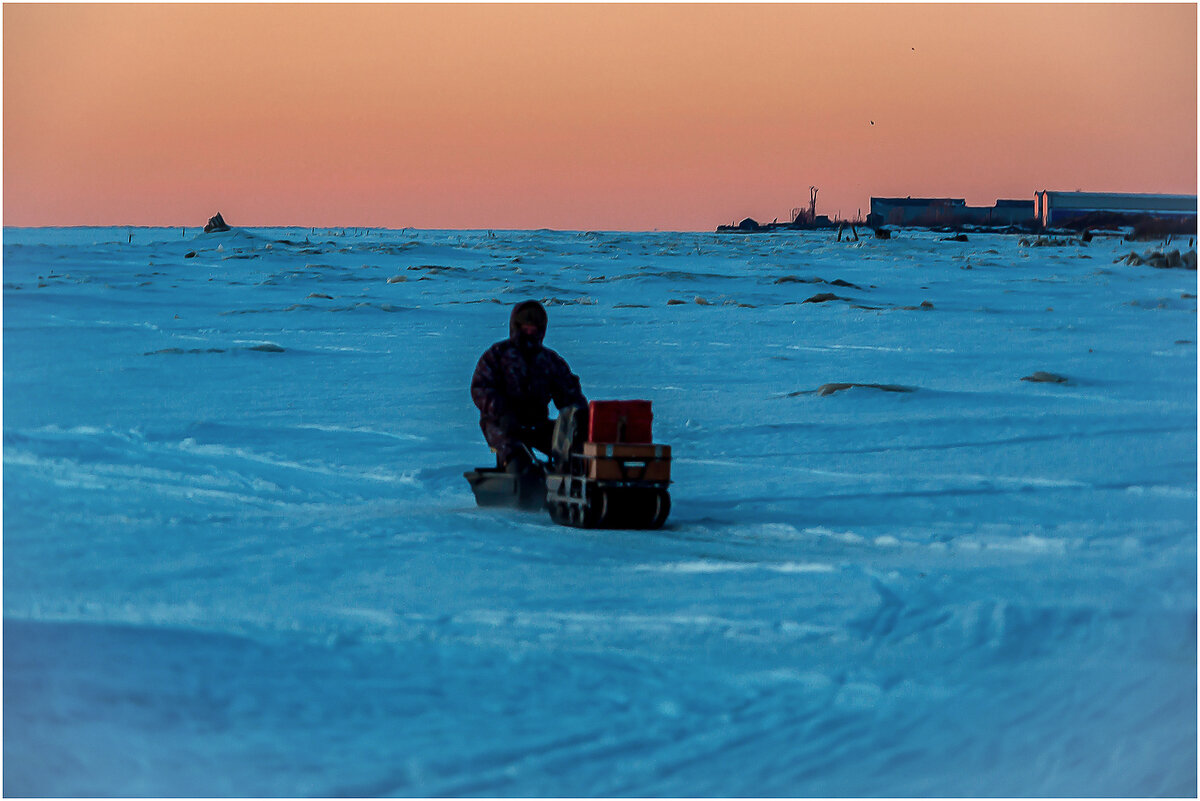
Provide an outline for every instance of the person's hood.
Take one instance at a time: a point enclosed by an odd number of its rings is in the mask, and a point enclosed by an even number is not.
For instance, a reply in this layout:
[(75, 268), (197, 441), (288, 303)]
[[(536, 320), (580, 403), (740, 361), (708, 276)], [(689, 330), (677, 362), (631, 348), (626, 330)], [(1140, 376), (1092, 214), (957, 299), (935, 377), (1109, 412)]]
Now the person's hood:
[[(545, 335), (548, 321), (547, 314), (543, 306), (535, 300), (528, 300), (517, 304), (513, 309), (510, 316), (510, 338), (525, 350), (536, 350), (540, 348)], [(526, 324), (534, 324), (539, 331), (534, 340), (527, 339), (521, 331), (521, 327)]]

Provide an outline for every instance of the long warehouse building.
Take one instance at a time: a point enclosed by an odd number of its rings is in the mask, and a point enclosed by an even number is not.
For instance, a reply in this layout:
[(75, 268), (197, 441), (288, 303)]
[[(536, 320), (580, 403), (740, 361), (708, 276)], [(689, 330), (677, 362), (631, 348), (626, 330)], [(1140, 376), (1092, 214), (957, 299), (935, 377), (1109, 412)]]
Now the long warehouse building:
[(1146, 217), (1169, 219), (1190, 218), (1195, 221), (1197, 214), (1197, 195), (1192, 195), (1041, 191), (1035, 193), (1035, 216), (1043, 227), (1059, 226), (1076, 219), (1093, 215), (1118, 215), (1131, 218)]

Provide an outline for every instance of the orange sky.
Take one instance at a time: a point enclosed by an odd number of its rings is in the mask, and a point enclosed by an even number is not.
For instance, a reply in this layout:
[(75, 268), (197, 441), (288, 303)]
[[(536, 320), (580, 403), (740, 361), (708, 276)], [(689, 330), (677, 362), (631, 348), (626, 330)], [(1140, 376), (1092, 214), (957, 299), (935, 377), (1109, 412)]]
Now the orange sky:
[(746, 217), (788, 219), (791, 207), (807, 205), (810, 185), (819, 186), (818, 213), (854, 216), (874, 195), (953, 196), (981, 205), (1046, 189), (1195, 193), (1197, 185), (1197, 5), (844, 5), (278, 5), (5, 5), (3, 9), (3, 220), (5, 225), (199, 225), (219, 209), (232, 225), (705, 230)]

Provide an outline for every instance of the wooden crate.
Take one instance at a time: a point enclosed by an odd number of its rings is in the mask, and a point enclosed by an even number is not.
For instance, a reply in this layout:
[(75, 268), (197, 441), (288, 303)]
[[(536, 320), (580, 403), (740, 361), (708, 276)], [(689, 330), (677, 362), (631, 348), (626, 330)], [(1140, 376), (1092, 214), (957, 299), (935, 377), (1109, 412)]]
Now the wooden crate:
[(583, 455), (588, 464), (587, 478), (598, 480), (616, 480), (670, 482), (670, 471), (671, 449), (668, 445), (646, 444), (604, 443), (586, 442), (583, 447)]

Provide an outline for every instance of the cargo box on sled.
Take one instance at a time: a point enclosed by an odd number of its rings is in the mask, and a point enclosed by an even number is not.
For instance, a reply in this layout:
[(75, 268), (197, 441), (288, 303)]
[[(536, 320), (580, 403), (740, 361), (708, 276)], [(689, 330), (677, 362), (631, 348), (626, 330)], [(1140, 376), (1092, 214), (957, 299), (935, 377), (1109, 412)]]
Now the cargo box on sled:
[(554, 447), (548, 463), (538, 462), (524, 474), (511, 474), (497, 468), (479, 468), (464, 474), (473, 489), (478, 506), (498, 506), (531, 510), (545, 508), (556, 523), (583, 528), (658, 528), (664, 524), (670, 512), (670, 446), (652, 442), (652, 412), (650, 400), (592, 401), (586, 411), (570, 408), (561, 411), (554, 433)]

